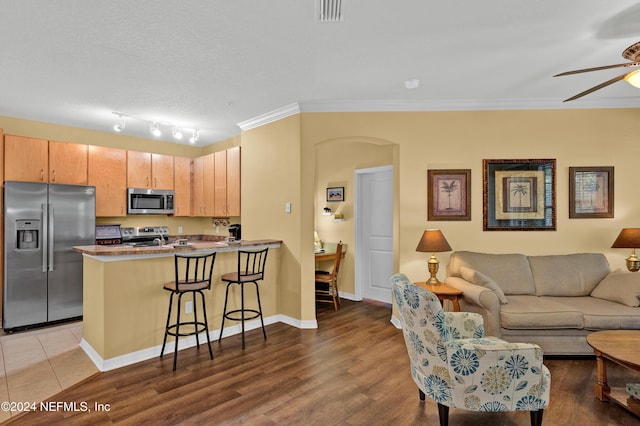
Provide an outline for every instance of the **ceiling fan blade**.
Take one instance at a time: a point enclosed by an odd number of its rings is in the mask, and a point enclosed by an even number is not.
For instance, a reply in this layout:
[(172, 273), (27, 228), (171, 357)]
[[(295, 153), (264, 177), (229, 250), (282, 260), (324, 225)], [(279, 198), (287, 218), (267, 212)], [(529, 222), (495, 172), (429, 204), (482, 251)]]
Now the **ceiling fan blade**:
[(600, 84), (582, 92), (574, 96), (563, 101), (566, 102), (574, 100), (596, 91), (623, 79), (629, 73), (624, 73), (607, 81)]
[(564, 72), (553, 76), (556, 77), (570, 75), (581, 73), (596, 71), (608, 69), (618, 68), (625, 67), (633, 67), (640, 66), (640, 62), (627, 62), (627, 63), (611, 65), (582, 69)]

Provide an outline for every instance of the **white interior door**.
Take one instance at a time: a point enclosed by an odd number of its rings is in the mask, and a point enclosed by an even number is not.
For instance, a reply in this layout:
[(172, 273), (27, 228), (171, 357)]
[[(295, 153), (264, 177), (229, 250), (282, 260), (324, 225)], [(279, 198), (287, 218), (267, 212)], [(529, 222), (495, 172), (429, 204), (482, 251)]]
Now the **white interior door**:
[(377, 168), (357, 170), (355, 179), (356, 183), (356, 232), (355, 267), (356, 297), (371, 299), (388, 303), (392, 302), (389, 278), (393, 273), (393, 170), (391, 166)]

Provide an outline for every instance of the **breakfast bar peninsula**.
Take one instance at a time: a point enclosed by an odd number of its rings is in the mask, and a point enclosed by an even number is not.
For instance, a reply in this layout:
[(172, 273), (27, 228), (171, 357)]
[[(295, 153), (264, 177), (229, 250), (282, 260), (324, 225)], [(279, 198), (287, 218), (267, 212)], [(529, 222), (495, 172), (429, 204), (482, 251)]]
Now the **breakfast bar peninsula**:
[[(205, 291), (211, 341), (218, 339), (226, 288), (220, 281), (221, 274), (237, 270), (237, 251), (270, 248), (267, 261), (265, 280), (261, 284), (261, 299), (266, 324), (269, 317), (276, 315), (276, 286), (279, 261), (279, 249), (282, 241), (272, 240), (239, 241), (234, 244), (223, 242), (194, 240), (187, 245), (172, 244), (147, 247), (133, 247), (125, 245), (104, 246), (94, 245), (73, 247), (76, 251), (83, 254), (83, 334), (81, 346), (100, 370), (105, 371), (159, 356), (164, 333), (169, 296), (163, 289), (163, 284), (174, 279), (174, 253), (189, 254), (216, 253), (211, 291)], [(180, 339), (179, 349), (195, 345), (195, 337)], [(229, 303), (240, 303), (240, 294), (234, 294)], [(225, 330), (225, 336), (239, 332), (232, 327)], [(258, 303), (247, 293), (246, 304)], [(189, 306), (183, 306), (183, 314), (189, 311)], [(253, 328), (249, 322), (248, 329)]]

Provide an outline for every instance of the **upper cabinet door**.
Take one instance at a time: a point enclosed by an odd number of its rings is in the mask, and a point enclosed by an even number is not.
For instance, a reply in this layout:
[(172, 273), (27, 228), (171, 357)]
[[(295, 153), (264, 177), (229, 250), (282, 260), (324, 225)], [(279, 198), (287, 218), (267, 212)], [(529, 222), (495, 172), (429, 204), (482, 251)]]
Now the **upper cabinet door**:
[(127, 170), (126, 174), (127, 178), (127, 186), (131, 188), (151, 188), (152, 183), (151, 178), (151, 153), (135, 151), (127, 151), (127, 157), (126, 164)]
[(174, 179), (174, 187), (175, 191), (174, 200), (174, 216), (191, 216), (191, 159), (184, 157), (174, 157), (174, 164), (175, 168)]
[(49, 141), (49, 182), (62, 184), (87, 185), (88, 146), (84, 144), (80, 144), (64, 142)]
[(235, 147), (227, 150), (227, 214), (230, 216), (241, 216), (241, 162), (240, 147)]
[(170, 190), (174, 189), (174, 157), (166, 155), (158, 154), (151, 154), (151, 164), (152, 162), (151, 173), (152, 177), (151, 184), (153, 189), (161, 189)]
[(214, 170), (214, 216), (228, 216), (227, 201), (227, 158), (226, 151), (219, 151), (214, 153), (214, 159), (215, 163)]
[(10, 135), (5, 135), (5, 181), (12, 181), (35, 182), (48, 182), (49, 173), (48, 162), (48, 141), (46, 140)]
[(96, 216), (126, 216), (127, 212), (126, 206), (127, 164), (127, 151), (122, 149), (94, 146), (89, 146), (88, 173), (88, 184), (96, 187)]

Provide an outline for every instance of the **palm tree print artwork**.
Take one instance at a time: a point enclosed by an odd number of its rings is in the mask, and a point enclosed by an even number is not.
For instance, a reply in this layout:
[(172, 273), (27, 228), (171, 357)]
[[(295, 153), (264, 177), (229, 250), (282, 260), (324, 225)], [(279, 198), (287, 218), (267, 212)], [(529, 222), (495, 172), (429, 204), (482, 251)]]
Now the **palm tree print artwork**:
[(451, 203), (452, 193), (459, 189), (458, 187), (458, 183), (454, 180), (448, 182), (444, 180), (441, 184), (441, 191), (447, 194), (448, 201), (448, 205), (445, 209), (450, 210), (452, 209)]
[(570, 209), (569, 218), (609, 218), (614, 217), (613, 206), (614, 208), (613, 191), (614, 167), (570, 167), (570, 192), (569, 197)]
[(518, 183), (520, 184), (515, 184), (511, 189), (511, 191), (514, 197), (518, 196), (517, 197), (518, 200), (517, 207), (522, 208), (523, 206), (522, 204), (523, 196), (526, 196), (528, 193), (528, 186), (522, 183)]
[(470, 211), (470, 194), (469, 190), (470, 186), (471, 173), (471, 169), (458, 169), (454, 170), (428, 170), (428, 220), (471, 220)]

